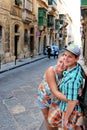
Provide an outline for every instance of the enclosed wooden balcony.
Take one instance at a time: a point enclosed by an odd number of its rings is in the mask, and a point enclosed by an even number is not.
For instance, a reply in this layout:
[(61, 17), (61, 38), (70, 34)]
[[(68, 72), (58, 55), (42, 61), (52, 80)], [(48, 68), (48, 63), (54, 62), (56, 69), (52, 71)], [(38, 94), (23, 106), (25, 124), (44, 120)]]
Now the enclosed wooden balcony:
[(22, 18), (23, 22), (31, 22), (33, 20), (33, 16), (30, 12), (29, 14), (27, 10), (26, 10), (22, 12)]
[(33, 16), (32, 13), (33, 9), (33, 5), (32, 1), (26, 0), (24, 0), (22, 6), (23, 4), (22, 17), (23, 22), (29, 22), (33, 20)]
[(40, 0), (47, 6), (48, 6), (48, 0)]
[(38, 8), (38, 25), (41, 26), (47, 26), (47, 10), (43, 8)]
[(48, 0), (48, 8), (50, 8), (55, 11), (57, 10), (57, 4), (56, 0)]

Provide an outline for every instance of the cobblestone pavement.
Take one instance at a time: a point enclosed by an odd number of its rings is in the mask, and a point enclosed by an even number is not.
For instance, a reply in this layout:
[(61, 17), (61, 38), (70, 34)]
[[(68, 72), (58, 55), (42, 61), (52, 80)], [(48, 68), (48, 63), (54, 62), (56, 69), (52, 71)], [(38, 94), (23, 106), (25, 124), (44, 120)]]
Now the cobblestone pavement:
[[(20, 78), (19, 76), (19, 72), (18, 74), (15, 68), (22, 66), (23, 66), (26, 64), (28, 64), (36, 61), (39, 60), (46, 58), (46, 56), (42, 55), (38, 55), (40, 56), (35, 56), (34, 58), (24, 59), (21, 61), (17, 61), (15, 66), (13, 61), (13, 63), (11, 63), (5, 64), (1, 66), (1, 68), (0, 73), (1, 71), (0, 78), (0, 130), (39, 130), (39, 128), (41, 125), (43, 121), (43, 117), (41, 112), (38, 108), (36, 100), (35, 101), (36, 95), (37, 87), (32, 88), (35, 84), (32, 78), (32, 74), (33, 75), (31, 72), (31, 79), (28, 79), (29, 73), (22, 77), (23, 73), (23, 72), (18, 71), (22, 74)], [(25, 84), (22, 84), (21, 80), (25, 80)], [(10, 78), (14, 77), (15, 75), (15, 79), (11, 81)], [(26, 78), (31, 81), (28, 82), (27, 84), (26, 80), (27, 82)], [(23, 69), (19, 68), (21, 71), (25, 71)], [(39, 81), (38, 77), (37, 79), (36, 78), (37, 82)], [(11, 73), (13, 73), (13, 77), (12, 75)], [(33, 65), (32, 63), (31, 66)], [(33, 70), (29, 71), (30, 72)], [(12, 70), (13, 69), (15, 70)], [(13, 71), (10, 71), (11, 70)]]

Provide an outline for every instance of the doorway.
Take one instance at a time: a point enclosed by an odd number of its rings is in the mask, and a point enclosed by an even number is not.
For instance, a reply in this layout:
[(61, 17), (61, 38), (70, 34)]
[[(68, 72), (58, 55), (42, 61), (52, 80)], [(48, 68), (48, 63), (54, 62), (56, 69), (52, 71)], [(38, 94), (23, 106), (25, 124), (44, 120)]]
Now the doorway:
[(14, 54), (17, 60), (18, 58), (18, 46), (19, 36), (15, 36), (15, 45), (14, 50), (15, 48)]
[(15, 25), (15, 33), (14, 46), (14, 54), (16, 59), (18, 59), (18, 48), (19, 36), (19, 25)]
[(32, 26), (30, 29), (30, 54), (32, 58), (34, 55), (34, 28)]

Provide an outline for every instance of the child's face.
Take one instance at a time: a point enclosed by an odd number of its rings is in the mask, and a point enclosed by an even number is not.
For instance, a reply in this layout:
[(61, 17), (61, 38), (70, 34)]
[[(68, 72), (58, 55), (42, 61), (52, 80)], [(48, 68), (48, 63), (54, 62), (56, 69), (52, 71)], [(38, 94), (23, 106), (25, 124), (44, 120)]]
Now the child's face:
[(73, 68), (76, 64), (79, 58), (77, 57), (75, 57), (75, 55), (68, 51), (66, 51), (65, 54), (65, 58), (64, 63), (67, 67), (69, 70), (69, 68)]
[(59, 72), (63, 72), (66, 68), (65, 64), (64, 63), (64, 56), (62, 56), (58, 59), (57, 68)]

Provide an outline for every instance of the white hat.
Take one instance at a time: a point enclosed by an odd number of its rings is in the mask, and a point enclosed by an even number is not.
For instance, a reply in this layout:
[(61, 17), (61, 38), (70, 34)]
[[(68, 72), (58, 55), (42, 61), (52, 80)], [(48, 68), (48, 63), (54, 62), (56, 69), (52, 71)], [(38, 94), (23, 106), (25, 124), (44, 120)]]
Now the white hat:
[(77, 56), (79, 56), (81, 52), (80, 48), (77, 46), (79, 45), (71, 44), (69, 45), (64, 49), (67, 50)]

